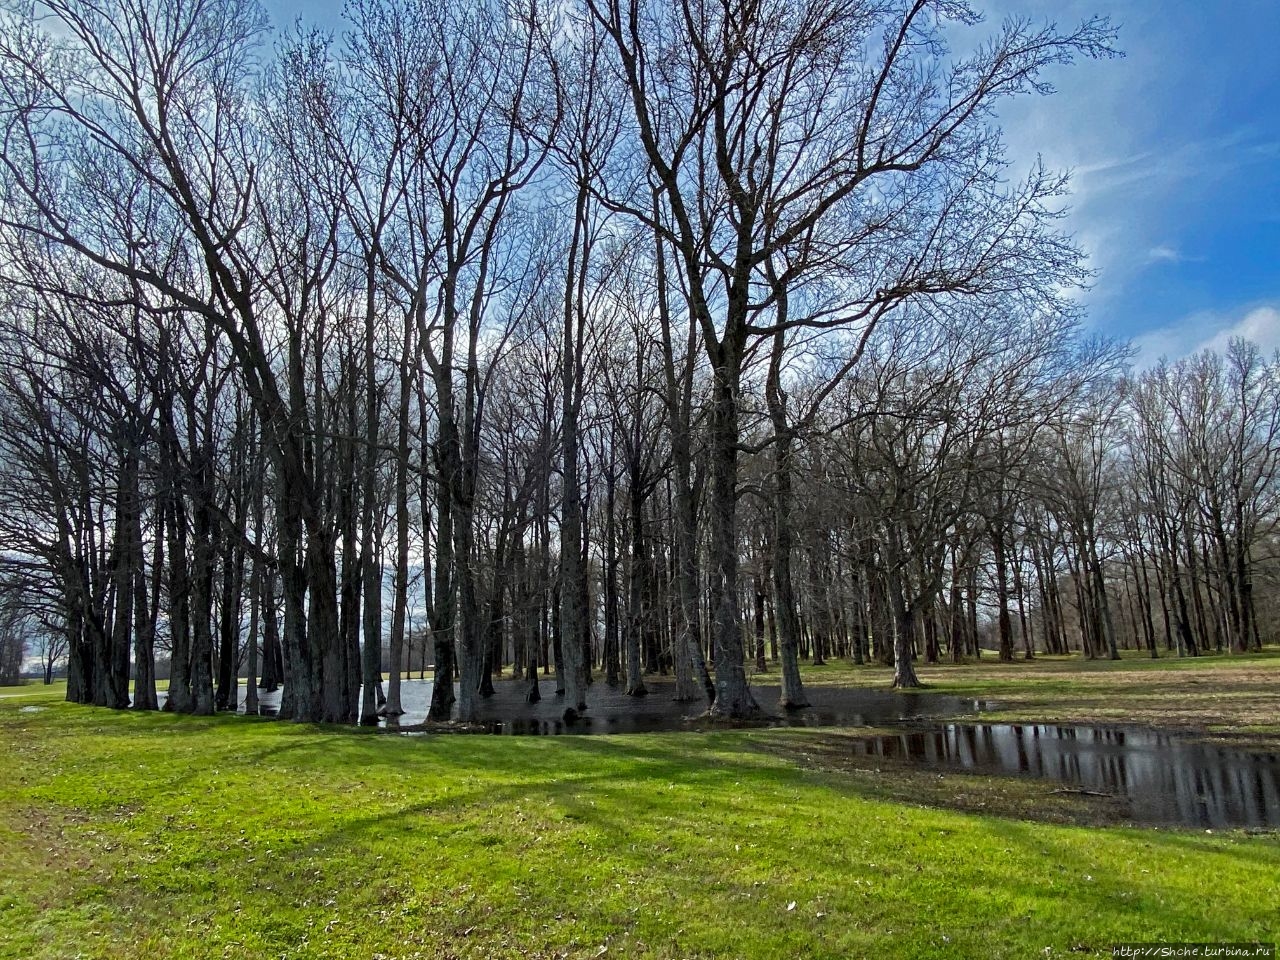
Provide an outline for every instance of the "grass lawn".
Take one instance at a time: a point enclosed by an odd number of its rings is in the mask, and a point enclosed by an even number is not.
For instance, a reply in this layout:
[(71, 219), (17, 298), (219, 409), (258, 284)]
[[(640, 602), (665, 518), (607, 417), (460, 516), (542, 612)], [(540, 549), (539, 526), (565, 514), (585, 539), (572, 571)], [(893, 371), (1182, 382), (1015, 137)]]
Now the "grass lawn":
[[(791, 729), (605, 737), (509, 738), (437, 734), (412, 737), (230, 717), (207, 719), (116, 712), (61, 704), (59, 688), (0, 688), (0, 957), (316, 957), (353, 958), (474, 957), (986, 957), (1105, 956), (1118, 941), (1275, 941), (1280, 935), (1280, 835), (1063, 825), (1031, 819), (1081, 819), (1052, 806), (1046, 784), (1012, 778), (955, 777), (944, 791), (918, 790), (906, 770), (847, 769), (815, 759), (829, 734)], [(1055, 663), (925, 668), (920, 673), (936, 690), (987, 695), (1007, 704), (1008, 715), (1106, 716), (1113, 707), (1129, 718), (1209, 730), (1243, 720), (1262, 735), (1280, 719), (1274, 711), (1280, 656), (1087, 665)], [(882, 683), (879, 668), (832, 667), (806, 670), (809, 682)]]

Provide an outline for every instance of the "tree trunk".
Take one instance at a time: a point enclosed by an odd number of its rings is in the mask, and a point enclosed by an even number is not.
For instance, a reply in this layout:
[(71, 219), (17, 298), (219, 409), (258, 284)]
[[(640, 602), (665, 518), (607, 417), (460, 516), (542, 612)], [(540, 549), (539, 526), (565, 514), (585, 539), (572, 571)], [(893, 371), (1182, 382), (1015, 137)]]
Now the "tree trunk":
[[(255, 558), (249, 584), (249, 627), (246, 652), (246, 683), (245, 716), (257, 716), (260, 711), (258, 689), (259, 658), (258, 653), (259, 635), (263, 621), (261, 597), (262, 577), (262, 564), (260, 559)], [(261, 515), (256, 518), (255, 529), (255, 539), (261, 544)]]
[(648, 585), (649, 567), (644, 517), (644, 502), (640, 487), (641, 479), (639, 469), (632, 468), (629, 500), (630, 546), (629, 585), (629, 612), (626, 636), (626, 695), (635, 697), (646, 696), (648, 691), (643, 681), (642, 665), (643, 639), (650, 627), (649, 620), (651, 613), (647, 606), (650, 594)]
[[(784, 426), (782, 432), (776, 435), (774, 453), (774, 487), (772, 553), (771, 560), (778, 631), (781, 674), (780, 707), (786, 710), (797, 709), (808, 705), (799, 670), (799, 637), (800, 631), (792, 573), (793, 540), (791, 518), (791, 436)], [(778, 428), (778, 418), (775, 417), (775, 432)]]
[(739, 437), (739, 419), (737, 396), (739, 386), (738, 351), (731, 345), (728, 349), (721, 347), (722, 360), (715, 368), (709, 428), (709, 451), (711, 484), (709, 517), (710, 533), (712, 636), (715, 666), (716, 698), (709, 712), (723, 718), (743, 719), (758, 717), (761, 711), (747, 683), (738, 599), (737, 464)]
[(620, 604), (618, 593), (618, 572), (619, 562), (617, 546), (615, 490), (616, 484), (611, 465), (606, 477), (606, 511), (604, 585), (605, 625), (604, 652), (605, 679), (608, 686), (617, 687), (621, 680)]
[(898, 689), (917, 688), (922, 686), (914, 670), (913, 662), (916, 627), (916, 617), (914, 607), (906, 603), (900, 584), (890, 584), (890, 591), (896, 619), (896, 628), (893, 646), (894, 656), (894, 670), (893, 687)]
[(283, 681), (284, 674), (282, 653), (279, 632), (279, 619), (277, 610), (275, 588), (278, 573), (268, 565), (263, 571), (261, 581), (262, 596), (261, 605), (263, 624), (262, 670), (260, 687), (270, 693), (276, 692)]
[(995, 572), (999, 634), (999, 659), (1003, 662), (1011, 662), (1013, 658), (1013, 650), (1011, 620), (1009, 606), (1008, 569), (1003, 530), (997, 526), (991, 529), (991, 534)]
[(156, 517), (151, 568), (151, 602), (148, 601), (142, 554), (143, 546), (140, 534), (135, 540), (136, 562), (139, 575), (135, 583), (134, 680), (133, 708), (140, 710), (156, 710), (158, 706), (155, 673), (154, 646), (164, 566), (164, 525), (162, 504), (157, 500)]

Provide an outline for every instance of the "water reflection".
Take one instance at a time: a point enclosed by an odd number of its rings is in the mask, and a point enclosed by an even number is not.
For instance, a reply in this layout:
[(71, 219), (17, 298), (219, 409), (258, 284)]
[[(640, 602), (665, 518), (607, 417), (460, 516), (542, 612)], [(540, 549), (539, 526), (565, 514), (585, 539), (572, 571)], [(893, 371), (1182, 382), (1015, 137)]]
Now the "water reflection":
[(1249, 753), (1140, 729), (1029, 724), (948, 724), (938, 727), (850, 741), (855, 754), (901, 759), (924, 764), (988, 773), (1016, 773), (1047, 778), (1078, 788), (1125, 799), (1135, 820), (1207, 827), (1280, 827), (1280, 760), (1275, 753)]
[[(541, 700), (535, 704), (526, 703), (527, 684), (507, 681), (495, 685), (496, 694), (479, 702), (478, 719), (491, 733), (509, 735), (621, 734), (682, 731), (707, 710), (707, 701), (701, 697), (688, 701), (675, 701), (673, 685), (659, 680), (650, 684), (651, 693), (644, 697), (628, 697), (619, 689), (596, 683), (590, 687), (587, 712), (573, 722), (566, 722), (564, 697), (556, 697), (553, 681), (540, 682)], [(848, 688), (816, 687), (806, 691), (811, 705), (798, 710), (784, 711), (779, 708), (780, 687), (756, 686), (751, 689), (763, 712), (776, 724), (790, 726), (857, 726), (891, 724), (928, 717), (949, 717), (988, 710), (988, 703), (967, 698)], [(430, 700), (431, 681), (402, 689), (402, 701), (406, 713), (398, 720), (401, 729), (423, 723)]]
[[(690, 721), (707, 710), (705, 698), (676, 702), (672, 683), (659, 680), (650, 683), (651, 695), (635, 699), (598, 681), (590, 687), (588, 712), (574, 724), (564, 723), (565, 701), (555, 695), (554, 680), (542, 680), (539, 685), (541, 700), (535, 704), (526, 703), (527, 682), (506, 680), (495, 683), (495, 694), (479, 702), (479, 721), (495, 734), (542, 735), (660, 732), (687, 730)], [(781, 711), (778, 706), (780, 687), (759, 685), (752, 690), (763, 711), (777, 723), (789, 726), (855, 726), (888, 724), (926, 717), (949, 717), (988, 709), (988, 703), (967, 698), (847, 688), (816, 687), (806, 691), (812, 704), (800, 710)], [(417, 727), (426, 721), (434, 683), (430, 680), (402, 680), (401, 687), (402, 716), (395, 718), (379, 717), (379, 725), (402, 729)], [(281, 691), (258, 690), (258, 714), (273, 717), (280, 711)], [(247, 687), (240, 686), (238, 712), (244, 714)], [(162, 707), (167, 694), (160, 692), (159, 701)]]

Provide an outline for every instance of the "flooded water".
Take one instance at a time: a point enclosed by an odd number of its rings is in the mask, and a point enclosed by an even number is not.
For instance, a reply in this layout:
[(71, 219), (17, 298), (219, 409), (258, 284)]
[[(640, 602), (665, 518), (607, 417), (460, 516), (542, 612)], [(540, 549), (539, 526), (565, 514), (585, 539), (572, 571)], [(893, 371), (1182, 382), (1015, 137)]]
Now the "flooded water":
[[(605, 734), (680, 731), (688, 728), (689, 722), (707, 710), (705, 698), (682, 702), (673, 699), (674, 684), (661, 680), (651, 683), (648, 697), (631, 697), (598, 681), (589, 688), (587, 713), (573, 724), (564, 722), (565, 700), (556, 697), (553, 679), (539, 682), (540, 703), (526, 704), (527, 683), (507, 680), (496, 682), (494, 696), (480, 699), (480, 720), (492, 733), (522, 735)], [(752, 690), (763, 710), (781, 724), (792, 726), (860, 726), (889, 724), (979, 712), (990, 707), (987, 703), (967, 698), (848, 688), (814, 687), (806, 691), (812, 705), (789, 713), (778, 709), (779, 686), (757, 686)], [(406, 680), (401, 683), (402, 716), (395, 720), (379, 719), (380, 726), (403, 730), (421, 726), (426, 720), (433, 687), (432, 680)], [(259, 690), (259, 714), (273, 717), (279, 710), (281, 693)], [(238, 712), (244, 713), (246, 688), (241, 686)], [(158, 694), (163, 707), (165, 693)]]
[(1080, 726), (950, 723), (939, 727), (849, 741), (855, 754), (901, 759), (929, 766), (988, 773), (1020, 774), (1051, 779), (1073, 788), (1121, 798), (1127, 802), (1133, 820), (1204, 827), (1280, 827), (1280, 757), (1273, 753), (1250, 753), (1142, 729)]
[[(621, 690), (597, 682), (590, 687), (586, 714), (572, 722), (564, 720), (566, 702), (555, 696), (553, 681), (540, 682), (541, 701), (531, 705), (525, 702), (526, 684), (507, 681), (495, 684), (495, 695), (480, 702), (479, 719), (492, 733), (514, 735), (616, 734), (679, 731), (689, 729), (690, 723), (707, 710), (707, 700), (675, 701), (673, 684), (661, 681), (651, 684), (648, 697), (627, 697)], [(789, 726), (861, 726), (890, 724), (975, 713), (990, 707), (984, 702), (966, 698), (848, 688), (814, 687), (806, 691), (811, 706), (793, 711), (779, 710), (780, 687), (759, 685), (752, 690), (763, 711), (777, 724)], [(411, 690), (407, 684), (401, 691), (405, 714), (398, 723), (401, 730), (423, 722), (429, 702), (431, 684), (429, 680)]]

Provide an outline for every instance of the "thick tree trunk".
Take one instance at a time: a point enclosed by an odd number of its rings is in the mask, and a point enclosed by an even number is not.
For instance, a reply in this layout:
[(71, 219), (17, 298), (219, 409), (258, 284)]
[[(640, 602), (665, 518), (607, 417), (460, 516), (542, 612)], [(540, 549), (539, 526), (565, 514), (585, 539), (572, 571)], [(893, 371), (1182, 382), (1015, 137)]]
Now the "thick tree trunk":
[(948, 604), (950, 629), (949, 642), (952, 663), (958, 663), (963, 661), (964, 645), (964, 607), (957, 553), (953, 550), (950, 591)]
[(561, 460), (562, 474), (560, 512), (560, 601), (561, 647), (565, 660), (565, 681), (566, 701), (578, 713), (586, 710), (587, 654), (583, 641), (588, 626), (585, 606), (586, 570), (583, 561), (583, 524), (579, 470), (579, 416), (583, 378), (582, 356), (586, 306), (583, 302), (590, 249), (588, 180), (581, 176), (577, 188), (572, 234), (563, 291), (561, 377)]
[(1034, 659), (1034, 641), (1026, 608), (1023, 572), (1024, 556), (1019, 552), (1014, 568), (1014, 599), (1017, 606), (1020, 630), (1022, 636), (1024, 651), (1024, 659), (1028, 661)]
[(337, 603), (337, 572), (332, 535), (328, 530), (314, 529), (309, 532), (305, 556), (308, 611), (308, 637), (318, 657), (320, 669), (312, 678), (312, 695), (316, 719), (329, 723), (350, 723), (356, 720), (357, 692), (348, 688), (348, 651), (346, 640), (340, 633)]
[(1246, 524), (1242, 504), (1237, 500), (1234, 510), (1235, 533), (1229, 548), (1224, 538), (1223, 553), (1231, 553), (1226, 563), (1232, 574), (1232, 583), (1234, 587), (1233, 607), (1237, 615), (1238, 631), (1233, 652), (1243, 653), (1251, 648), (1260, 651), (1252, 593), (1252, 583), (1247, 555), (1248, 551), (1245, 535)]
[(744, 651), (738, 602), (737, 467), (739, 428), (737, 397), (739, 386), (738, 351), (731, 349), (722, 351), (730, 356), (715, 368), (709, 430), (709, 450), (711, 483), (709, 516), (710, 536), (712, 635), (715, 666), (716, 698), (709, 711), (715, 716), (736, 719), (758, 718), (761, 711), (748, 685), (744, 664)]
[(84, 610), (67, 595), (64, 599), (66, 607), (65, 613), (68, 648), (68, 658), (66, 700), (72, 703), (87, 703), (91, 694), (92, 673), (93, 667), (92, 652), (88, 647), (85, 637)]
[(896, 623), (896, 628), (893, 646), (894, 662), (893, 687), (901, 689), (917, 688), (922, 686), (915, 672), (913, 664), (916, 629), (916, 612), (914, 606), (905, 601), (901, 585), (891, 582), (889, 591), (891, 595)]
[(493, 682), (494, 675), (501, 674), (503, 637), (507, 617), (506, 600), (508, 574), (506, 541), (509, 536), (509, 530), (501, 530), (498, 534), (493, 559), (493, 569), (487, 601), (487, 613), (484, 619), (482, 665), (480, 676), (479, 694), (485, 698), (493, 697), (496, 691)]
[[(448, 721), (455, 701), (453, 678), (454, 670), (454, 634), (456, 602), (453, 587), (454, 561), (453, 512), (448, 483), (437, 482), (436, 525), (434, 560), (434, 595), (430, 613), (430, 625), (435, 659), (432, 697), (428, 715), (433, 721)], [(400, 710), (399, 665), (393, 659), (389, 678), (387, 711)], [(437, 439), (435, 459), (437, 472), (443, 467), (444, 459)], [(424, 529), (429, 529), (430, 521), (424, 519)], [(425, 400), (422, 414), (425, 421)]]
[(712, 704), (716, 695), (704, 654), (698, 605), (697, 496), (693, 488), (691, 456), (686, 428), (682, 427), (679, 442), (673, 440), (673, 466), (675, 474), (675, 524), (673, 545), (675, 566), (675, 584), (678, 608), (678, 634), (675, 641), (676, 655), (688, 663), (692, 686), (686, 689), (679, 683), (684, 674), (677, 672), (677, 697), (691, 699), (698, 695), (698, 689)]
[(1139, 544), (1134, 562), (1135, 587), (1138, 592), (1138, 600), (1144, 639), (1151, 659), (1157, 659), (1159, 655), (1153, 614), (1154, 608), (1152, 597), (1152, 591), (1145, 552)]
[(1196, 628), (1195, 635), (1198, 639), (1196, 644), (1198, 649), (1206, 649), (1212, 637), (1216, 642), (1214, 646), (1221, 647), (1221, 639), (1216, 630), (1211, 633), (1208, 627), (1205, 615), (1203, 595), (1200, 587), (1199, 564), (1196, 547), (1190, 525), (1186, 524), (1184, 528), (1184, 537), (1186, 553), (1186, 562), (1185, 566), (1191, 597), (1191, 608), (1194, 615)]

